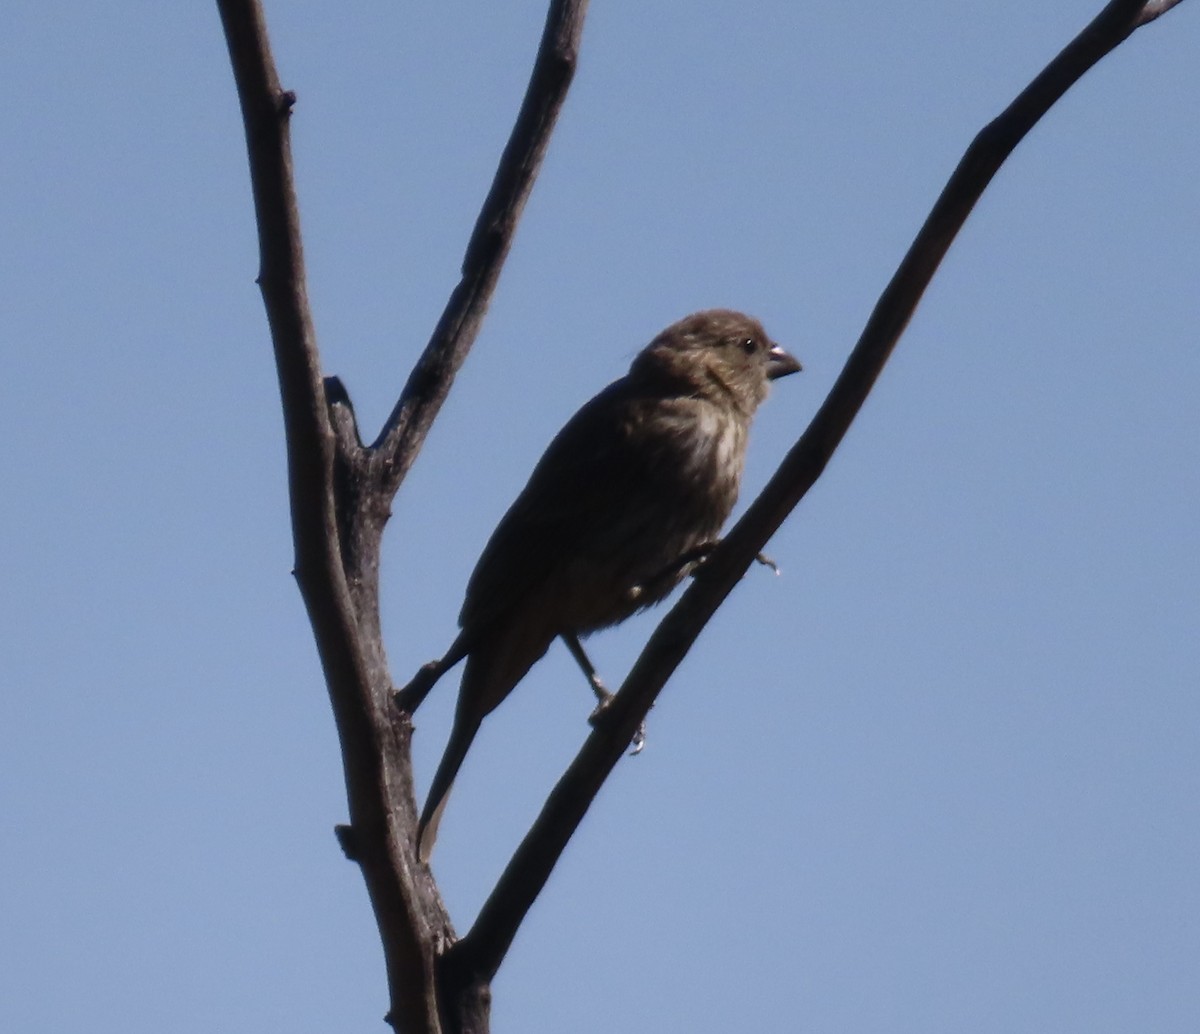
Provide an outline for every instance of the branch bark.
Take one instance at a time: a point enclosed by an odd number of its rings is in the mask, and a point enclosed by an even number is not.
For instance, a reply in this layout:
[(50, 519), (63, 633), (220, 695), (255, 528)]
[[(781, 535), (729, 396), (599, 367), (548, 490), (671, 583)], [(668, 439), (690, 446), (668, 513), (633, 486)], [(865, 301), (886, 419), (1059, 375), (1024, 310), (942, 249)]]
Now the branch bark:
[(443, 979), (438, 958), (455, 933), (431, 875), (415, 856), (416, 811), (410, 755), (411, 725), (395, 710), (379, 619), (378, 569), (382, 535), (392, 501), (476, 336), (572, 79), (587, 0), (556, 0), (551, 5), (534, 70), (514, 128), (467, 249), (462, 278), (375, 446), (363, 447), (346, 390), (336, 378), (323, 379), (308, 300), (288, 126), (296, 96), (280, 87), (259, 0), (217, 0), (243, 114), (260, 248), (259, 282), (269, 321), (284, 411), (296, 576), (310, 618), (330, 695), (341, 746), (351, 823), (336, 830), (344, 852), (360, 865), (379, 927), (389, 984), (388, 1023), (401, 1032), (487, 1031), (490, 1000), (488, 982)]
[(339, 451), (324, 387), (308, 300), (289, 139), (289, 120), (295, 97), (281, 88), (270, 50), (261, 5), (253, 0), (218, 0), (243, 114), (260, 246), (260, 284), (271, 330), (284, 412), (296, 575), (314, 632), (340, 736), (351, 824), (340, 832), (341, 844), (362, 868), (383, 941), (392, 1010), (389, 1016), (398, 1030), (434, 1031), (437, 1018), (431, 943), (450, 923), (432, 882), (416, 863), (402, 820), (415, 818), (407, 740), (411, 730), (391, 724), (379, 702), (386, 699), (387, 669), (380, 670), (380, 650), (371, 651), (360, 633), (360, 611), (352, 595), (344, 556), (346, 517), (339, 504), (338, 482), (362, 464), (360, 454)]
[(551, 134), (573, 78), (588, 0), (552, 0), (528, 87), (513, 129), (468, 244), (462, 266), (462, 279), (453, 291), (430, 340), (414, 368), (375, 446), (384, 471), (384, 489), (394, 493), (414, 460), (478, 332), (512, 242), (520, 215), (542, 164)]
[(498, 969), (519, 927), (598, 792), (668, 680), (708, 622), (772, 536), (820, 476), (872, 388), (952, 242), (998, 169), (1033, 126), (1088, 70), (1136, 30), (1181, 1), (1113, 0), (970, 145), (875, 307), (840, 376), (813, 420), (754, 502), (696, 574), (692, 583), (654, 632), (607, 711), (604, 723), (590, 734), (517, 849), (467, 935), (450, 949), (458, 965), (487, 974)]

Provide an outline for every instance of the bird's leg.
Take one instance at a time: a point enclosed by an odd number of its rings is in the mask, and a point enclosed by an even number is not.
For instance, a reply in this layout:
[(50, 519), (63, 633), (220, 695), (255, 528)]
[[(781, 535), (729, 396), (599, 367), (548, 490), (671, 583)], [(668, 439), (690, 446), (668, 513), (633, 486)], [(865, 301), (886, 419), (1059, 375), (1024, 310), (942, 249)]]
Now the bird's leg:
[(681, 574), (690, 574), (690, 569), (700, 565), (718, 545), (718, 541), (709, 541), (700, 544), (686, 551), (642, 584), (634, 585), (629, 591), (629, 598), (635, 600), (648, 593), (653, 592), (658, 585), (665, 581), (677, 579)]
[(564, 632), (561, 637), (575, 660), (583, 672), (590, 686), (598, 701), (596, 711), (599, 712), (611, 699), (613, 695), (607, 688), (599, 676), (597, 671), (584, 650), (576, 633)]
[(412, 716), (441, 676), (465, 656), (470, 651), (464, 636), (460, 635), (442, 658), (429, 662), (422, 666), (408, 684), (394, 694), (395, 703), (401, 710)]
[[(576, 633), (564, 632), (561, 637), (584, 674), (598, 701), (597, 706), (589, 717), (589, 723), (595, 726), (614, 695), (604, 684), (583, 648)], [(631, 755), (637, 755), (645, 746), (645, 723), (641, 722), (631, 743)]]
[[(716, 539), (698, 545), (687, 551), (644, 583), (633, 586), (629, 591), (629, 598), (635, 600), (654, 590), (661, 582), (684, 575), (689, 575), (706, 560), (719, 544)], [(778, 576), (781, 572), (776, 562), (764, 553), (759, 553), (755, 558), (757, 562), (770, 568)]]

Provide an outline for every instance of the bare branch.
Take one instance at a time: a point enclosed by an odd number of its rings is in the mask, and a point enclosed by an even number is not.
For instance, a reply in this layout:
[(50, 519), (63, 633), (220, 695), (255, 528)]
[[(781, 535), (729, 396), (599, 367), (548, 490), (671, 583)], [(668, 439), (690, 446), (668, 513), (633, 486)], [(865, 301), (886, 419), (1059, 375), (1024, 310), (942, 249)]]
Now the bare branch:
[(272, 333), (284, 414), (297, 579), (313, 626), (341, 742), (350, 820), (336, 831), (345, 854), (360, 865), (378, 923), (387, 966), (390, 1006), (387, 1021), (402, 1031), (486, 1030), (489, 992), (479, 981), (450, 979), (437, 969), (437, 952), (454, 934), (429, 870), (417, 861), (414, 846), (417, 825), (409, 745), (411, 727), (391, 706), (392, 689), (379, 624), (378, 593), (379, 551), (390, 500), (411, 464), (478, 330), (574, 72), (587, 0), (553, 0), (526, 97), (465, 255), (463, 276), (380, 437), (378, 448), (364, 449), (346, 391), (336, 378), (323, 379), (307, 295), (288, 124), (296, 97), (279, 86), (259, 0), (218, 0), (243, 113), (260, 245), (260, 283)]
[(311, 616), (324, 632), (316, 636), (341, 682), (361, 667), (352, 627), (354, 618), (339, 558), (335, 499), (330, 485), (336, 446), (326, 406), (313, 325), (306, 295), (304, 265), (290, 151), (289, 120), (295, 97), (281, 88), (270, 51), (260, 4), (253, 0), (218, 0), (243, 114), (260, 246), (259, 282), (270, 325), (280, 385), (288, 451), (289, 485), (296, 555), (295, 574), (310, 596), (323, 599), (320, 611)]
[(1148, 8), (1170, 6), (1169, 2), (1145, 4), (1143, 0), (1114, 0), (1070, 43), (997, 119), (984, 128), (971, 144), (875, 308), (844, 369), (814, 419), (759, 496), (695, 576), (694, 581), (657, 628), (606, 713), (604, 725), (593, 732), (555, 788), (490, 895), (470, 932), (450, 950), (456, 965), (479, 974), (493, 974), (502, 961), (519, 926), (601, 786), (664, 686), (703, 628), (773, 534), (821, 474), (870, 391), (950, 245), (999, 167), (1039, 119), (1084, 73), (1146, 21)]
[(553, 0), (522, 106), (468, 244), (462, 267), (462, 279), (453, 291), (430, 340), (414, 368), (395, 407), (376, 442), (384, 485), (393, 493), (409, 470), (478, 332), (512, 242), (523, 207), (542, 164), (548, 143), (575, 72), (587, 0)]
[(343, 503), (354, 496), (364, 457), (341, 386), (331, 382), (339, 429), (332, 426), (306, 292), (298, 212), (293, 181), (288, 126), (294, 96), (281, 89), (270, 51), (261, 5), (255, 0), (218, 0), (243, 114), (260, 243), (260, 285), (268, 315), (279, 376), (286, 433), (296, 575), (314, 631), (340, 736), (351, 823), (338, 837), (360, 864), (380, 929), (387, 968), (391, 1009), (388, 1020), (399, 1030), (423, 1031), (438, 1029), (433, 949), (449, 928), (448, 918), (427, 871), (418, 865), (410, 844), (416, 820), (408, 745), (410, 727), (397, 724), (385, 705), (391, 689), (381, 646), (362, 631), (378, 624), (374, 582), (356, 578), (352, 588), (345, 572), (377, 569), (378, 535), (371, 534), (374, 506), (366, 514)]
[[(243, 115), (256, 215), (259, 224), (260, 266), (258, 280), (270, 322), (290, 447), (300, 454), (292, 457), (293, 463), (327, 464), (331, 457), (315, 335), (306, 295), (304, 264), (290, 153), (289, 116), (296, 97), (281, 88), (270, 52), (260, 4), (243, 0), (218, 0)], [(323, 481), (319, 476), (293, 484), (292, 488), (315, 490)], [(310, 497), (304, 509), (316, 513), (321, 506)]]

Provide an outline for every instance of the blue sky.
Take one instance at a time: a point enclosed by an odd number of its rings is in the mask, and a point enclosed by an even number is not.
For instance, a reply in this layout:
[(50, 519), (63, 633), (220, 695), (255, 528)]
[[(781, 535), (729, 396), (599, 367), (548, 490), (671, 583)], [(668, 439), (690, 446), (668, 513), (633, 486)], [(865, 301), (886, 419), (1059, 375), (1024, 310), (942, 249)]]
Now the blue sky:
[[(1200, 5), (1186, 2), (1095, 68), (1019, 147), (958, 239), (866, 408), (820, 482), (769, 546), (783, 577), (751, 571), (651, 713), (645, 755), (620, 765), (525, 925), (495, 986), (494, 1031), (1119, 1032), (1200, 1029), (1200, 552), (1200, 350)], [(0, 333), (6, 364), (0, 521), (4, 691), (0, 698), (0, 1029), (23, 1032), (384, 1030), (382, 959), (362, 884), (331, 835), (346, 813), (334, 727), (291, 569), (278, 396), (255, 275), (256, 249), (240, 119), (213, 5), (13, 3), (0, 44)], [(753, 312), (807, 367), (777, 387), (755, 426), (745, 493), (759, 487), (822, 399), (887, 279), (969, 140), (1100, 7), (1100, 0), (809, 5), (617, 1), (593, 5), (579, 74), (477, 347), (400, 497), (386, 543), (384, 620), (397, 681), (446, 647), (477, 552), (556, 428), (662, 326), (694, 309), (726, 304)], [(326, 367), (344, 378), (368, 435), (382, 421), (456, 279), (461, 252), (519, 102), (544, 16), (543, 4), (292, 3), (266, 6), (282, 78), (298, 95), (293, 137), (314, 309)], [(447, 811), (434, 864), (452, 913), (464, 928), (582, 736), (591, 699), (565, 651), (555, 648), (483, 731)], [(441, 752), (456, 685), (448, 678), (422, 710), (414, 747), (422, 786)], [(654, 626), (647, 615), (592, 640), (593, 658), (616, 683)]]

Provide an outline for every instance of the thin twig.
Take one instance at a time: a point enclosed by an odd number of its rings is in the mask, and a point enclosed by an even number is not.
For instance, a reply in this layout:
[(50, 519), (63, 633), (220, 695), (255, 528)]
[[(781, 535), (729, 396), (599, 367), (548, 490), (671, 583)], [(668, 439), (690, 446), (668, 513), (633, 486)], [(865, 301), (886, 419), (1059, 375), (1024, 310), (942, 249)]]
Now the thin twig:
[(453, 291), (428, 344), (416, 364), (375, 445), (383, 484), (393, 493), (410, 468), (475, 339), (509, 251), (522, 210), (541, 167), (550, 138), (576, 69), (587, 0), (553, 0), (522, 105), (467, 247), (462, 267), (462, 278)]
[(463, 966), (487, 975), (496, 972), (519, 926), (626, 745), (697, 636), (773, 534), (820, 475), (867, 396), (950, 245), (999, 167), (1030, 129), (1075, 81), (1147, 19), (1141, 0), (1113, 0), (968, 148), (902, 263), (882, 295), (834, 387), (808, 427), (751, 507), (697, 572), (691, 585), (656, 629), (622, 687), (606, 709), (605, 724), (594, 730), (556, 787), (483, 906), (470, 932), (451, 949)]

